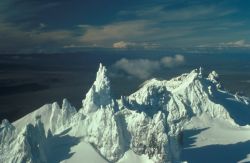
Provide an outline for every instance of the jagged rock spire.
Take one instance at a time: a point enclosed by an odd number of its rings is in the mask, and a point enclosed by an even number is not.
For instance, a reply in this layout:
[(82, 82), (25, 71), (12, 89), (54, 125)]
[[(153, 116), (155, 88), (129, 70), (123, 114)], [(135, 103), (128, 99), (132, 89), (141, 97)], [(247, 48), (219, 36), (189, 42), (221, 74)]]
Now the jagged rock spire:
[(110, 93), (110, 81), (108, 77), (107, 76), (107, 70), (105, 66), (104, 66), (100, 63), (98, 71), (96, 75), (96, 79), (94, 83), (96, 90), (96, 92), (101, 91), (105, 89), (106, 93)]
[(3, 119), (1, 125), (0, 123), (0, 127), (6, 127), (12, 124), (6, 119)]
[(2, 142), (9, 143), (10, 140), (11, 142), (11, 138), (13, 134), (14, 136), (15, 128), (7, 119), (4, 119), (0, 125), (0, 149), (3, 144), (1, 144)]
[(72, 115), (76, 113), (76, 111), (75, 107), (72, 106), (69, 101), (65, 98), (64, 97), (62, 104), (62, 112), (69, 115), (66, 116), (72, 116), (70, 115), (69, 114), (73, 114)]
[(100, 62), (99, 68), (96, 75), (96, 79), (94, 83), (86, 95), (86, 97), (83, 101), (83, 113), (87, 113), (96, 111), (96, 110), (102, 106), (105, 106), (111, 103), (112, 101), (112, 99), (110, 95), (110, 81), (107, 75), (107, 70), (105, 66), (103, 66)]

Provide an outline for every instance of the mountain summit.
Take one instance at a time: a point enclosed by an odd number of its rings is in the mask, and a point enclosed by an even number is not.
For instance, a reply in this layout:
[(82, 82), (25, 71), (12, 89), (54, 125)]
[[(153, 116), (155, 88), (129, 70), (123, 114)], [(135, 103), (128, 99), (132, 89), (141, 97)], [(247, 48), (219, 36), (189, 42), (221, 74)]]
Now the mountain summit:
[[(110, 81), (107, 76), (107, 70), (101, 63), (95, 80), (83, 101), (83, 106), (78, 111), (70, 104), (68, 100), (64, 99), (61, 108), (57, 102), (51, 104), (47, 104), (11, 124), (5, 119), (0, 126), (0, 162), (28, 162), (32, 163), (41, 162), (46, 162), (50, 163), (59, 162), (92, 162), (105, 163), (109, 162), (126, 163), (134, 162), (175, 163), (184, 161), (195, 162), (214, 162), (214, 158), (219, 156), (216, 152), (215, 157), (203, 158), (208, 153), (213, 155), (213, 151), (209, 151), (210, 147), (214, 145), (218, 145), (237, 144), (241, 142), (248, 142), (250, 133), (250, 107), (248, 98), (231, 94), (223, 89), (219, 81), (219, 75), (214, 71), (205, 77), (201, 68), (181, 75), (170, 80), (163, 80), (151, 79), (144, 83), (141, 88), (129, 96), (123, 96), (119, 99), (112, 99), (111, 94)], [(233, 162), (249, 160), (246, 149), (242, 148), (245, 155), (232, 159)], [(228, 160), (219, 157), (218, 162), (232, 162)], [(199, 155), (195, 155), (192, 151), (198, 151)]]
[(95, 111), (102, 106), (105, 106), (111, 103), (110, 88), (110, 81), (108, 77), (107, 76), (107, 70), (100, 62), (99, 69), (96, 75), (96, 79), (94, 82), (94, 83), (86, 95), (86, 97), (83, 101), (83, 107), (81, 111), (86, 114)]

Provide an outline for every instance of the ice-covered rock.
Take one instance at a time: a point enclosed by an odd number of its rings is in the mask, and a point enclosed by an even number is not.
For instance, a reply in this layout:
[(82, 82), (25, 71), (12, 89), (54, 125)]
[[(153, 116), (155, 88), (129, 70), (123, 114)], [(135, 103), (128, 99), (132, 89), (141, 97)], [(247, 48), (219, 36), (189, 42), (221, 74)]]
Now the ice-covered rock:
[(55, 102), (53, 103), (51, 108), (50, 123), (50, 130), (53, 132), (51, 133), (56, 133), (58, 131), (63, 130), (69, 126), (71, 122), (72, 119), (77, 112), (75, 108), (72, 106), (71, 105), (67, 99), (63, 99), (62, 107), (61, 109), (57, 102)]
[(7, 119), (3, 119), (5, 120), (2, 120), (2, 122), (0, 126), (0, 154), (1, 154), (5, 151), (2, 149), (8, 148), (5, 146), (7, 146), (12, 142), (10, 141), (14, 141), (13, 140), (15, 133), (16, 135), (15, 128)]
[[(46, 155), (46, 138), (43, 124), (41, 122), (40, 117), (37, 117), (35, 125), (29, 124), (27, 124), (19, 134), (14, 134), (8, 135), (11, 141), (7, 142), (1, 142), (1, 145), (5, 145), (0, 148), (0, 162), (15, 162), (20, 163), (24, 162), (31, 163), (45, 163), (47, 162)], [(2, 133), (4, 131), (1, 131), (1, 135)]]
[(109, 105), (107, 105), (106, 108), (101, 108), (92, 114), (86, 117), (86, 119), (80, 123), (78, 130), (81, 130), (82, 134), (81, 134), (87, 142), (91, 143), (104, 157), (113, 162), (113, 161), (117, 161), (122, 156), (124, 152), (124, 148), (123, 139), (119, 124), (117, 123), (116, 116), (115, 116), (113, 108)]
[(110, 92), (110, 81), (107, 75), (107, 70), (101, 63), (99, 66), (99, 69), (96, 75), (96, 79), (94, 82), (94, 83), (88, 92), (87, 91), (86, 97), (83, 101), (83, 106), (81, 110), (79, 111), (85, 114), (96, 111), (96, 110), (102, 106), (105, 106), (111, 103), (112, 100)]
[(129, 111), (127, 110), (125, 114), (125, 118), (127, 125), (127, 129), (131, 138), (130, 141), (130, 147), (136, 154), (140, 155), (144, 154), (148, 155), (148, 157), (153, 159), (156, 162), (166, 162), (171, 160), (172, 159), (170, 154), (169, 153), (170, 148), (169, 147), (169, 138), (167, 134), (166, 119), (165, 114), (160, 111), (151, 118), (144, 113), (138, 113), (133, 111)]
[[(94, 83), (86, 95), (81, 109), (77, 112), (75, 108), (70, 104), (68, 100), (64, 99), (61, 108), (57, 102), (46, 105), (18, 120), (12, 124), (5, 119), (0, 126), (0, 162), (47, 162), (53, 160), (53, 154), (49, 155), (49, 161), (47, 151), (52, 147), (51, 142), (53, 145), (53, 149), (60, 151), (52, 141), (63, 143), (67, 145), (73, 143), (75, 146), (75, 139), (88, 143), (107, 161), (112, 162), (116, 162), (120, 160), (129, 160), (126, 157), (132, 153), (133, 157), (138, 156), (143, 156), (137, 158), (146, 158), (153, 162), (159, 163), (166, 162), (170, 162), (174, 163), (181, 162), (180, 155), (180, 151), (182, 138), (183, 126), (195, 121), (192, 119), (199, 119), (199, 126), (218, 120), (233, 127), (241, 127), (239, 126), (250, 124), (250, 112), (249, 99), (238, 95), (233, 95), (221, 89), (217, 73), (214, 71), (210, 73), (208, 77), (205, 77), (202, 68), (197, 69), (169, 80), (161, 80), (153, 79), (146, 82), (135, 92), (129, 96), (122, 96), (121, 99), (112, 99), (111, 92), (110, 82), (107, 75), (107, 70), (101, 63)], [(73, 152), (81, 153), (81, 149)]]

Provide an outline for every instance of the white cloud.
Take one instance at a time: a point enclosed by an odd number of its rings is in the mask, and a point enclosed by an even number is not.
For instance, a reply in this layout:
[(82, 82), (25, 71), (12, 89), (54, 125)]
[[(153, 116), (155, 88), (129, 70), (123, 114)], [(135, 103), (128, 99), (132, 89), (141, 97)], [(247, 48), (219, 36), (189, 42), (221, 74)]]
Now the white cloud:
[[(161, 42), (161, 47), (169, 48), (182, 47), (188, 47), (197, 46), (198, 43), (218, 39), (222, 37), (218, 35), (218, 32), (233, 30), (236, 26), (238, 27), (243, 26), (242, 22), (236, 21), (228, 21), (223, 17), (236, 13), (238, 10), (222, 8), (220, 5), (201, 5), (191, 5), (186, 7), (182, 7), (174, 10), (165, 5), (154, 5), (146, 7), (141, 7), (131, 10), (124, 10), (119, 12), (117, 16), (120, 21), (102, 25), (95, 26), (91, 25), (78, 25), (79, 28), (82, 29), (83, 33), (79, 40), (83, 43), (91, 44), (96, 43), (109, 48), (121, 48), (125, 49), (130, 48), (154, 48), (158, 46), (157, 43)], [(201, 33), (210, 33), (210, 35), (205, 37), (201, 37)], [(128, 15), (132, 19), (127, 19)], [(143, 42), (147, 42), (147, 44), (143, 45)], [(125, 40), (133, 40), (132, 42)], [(214, 25), (214, 24), (216, 24), (216, 29)]]
[(99, 48), (103, 47), (97, 44), (85, 45), (70, 44), (68, 45), (64, 45), (63, 48), (68, 49), (74, 48), (72, 49), (79, 48)]
[(136, 45), (136, 44), (131, 42), (119, 41), (120, 42), (116, 42), (113, 44), (113, 48), (123, 49), (126, 48), (132, 47)]
[(250, 43), (248, 43), (243, 39), (240, 40), (227, 42), (224, 42), (212, 44), (199, 45), (198, 47), (203, 48), (216, 48), (220, 49), (231, 48), (250, 48)]
[(169, 56), (164, 57), (159, 60), (139, 59), (129, 60), (125, 58), (122, 59), (118, 61), (114, 64), (115, 68), (125, 71), (128, 74), (137, 78), (144, 79), (146, 79), (150, 77), (156, 72), (162, 68), (166, 67), (169, 68), (175, 67), (180, 65), (184, 63), (185, 61), (185, 57), (182, 55), (178, 54), (174, 56), (173, 57)]
[(185, 57), (182, 55), (178, 54), (173, 57), (168, 57), (170, 56), (164, 57), (160, 60), (161, 64), (165, 67), (169, 67), (169, 68), (177, 66), (183, 64), (185, 61)]
[[(159, 42), (163, 43), (168, 46), (177, 46), (175, 38), (184, 37), (194, 32), (195, 28), (201, 25), (197, 23), (190, 26), (188, 25), (170, 25), (164, 26), (166, 25), (160, 26), (162, 25), (161, 20), (147, 19), (148, 20), (142, 19), (138, 19), (136, 20), (131, 20), (112, 23), (107, 25), (97, 26), (78, 25), (83, 32), (82, 36), (79, 37), (79, 41), (85, 44), (95, 43), (100, 44), (107, 48), (113, 47), (113, 44), (117, 42), (122, 41), (126, 42), (129, 47), (140, 48), (144, 47), (147, 48), (154, 48), (159, 46), (158, 43)], [(127, 42), (123, 40), (133, 40), (133, 42)]]
[[(25, 28), (28, 24), (22, 23), (19, 25), (11, 24), (6, 22), (7, 18), (5, 15), (7, 15), (3, 9), (8, 8), (12, 1), (18, 0), (11, 0), (7, 1), (0, 1), (0, 29), (1, 40), (0, 52), (28, 49), (52, 49), (65, 50), (66, 47), (69, 50), (93, 47), (129, 49), (129, 48), (150, 49), (159, 47), (168, 49), (173, 48), (193, 47), (202, 44), (224, 41), (220, 39), (234, 37), (240, 35), (249, 35), (249, 30), (244, 28), (245, 20), (236, 20), (232, 21), (224, 17), (238, 12), (234, 8), (224, 8), (222, 2), (215, 5), (205, 5), (201, 3), (195, 4), (173, 9), (170, 4), (175, 5), (175, 1), (169, 1), (165, 4), (157, 4), (147, 5), (147, 4), (126, 10), (121, 11), (116, 14), (114, 19), (105, 24), (97, 25), (87, 24), (74, 25), (74, 28), (63, 28), (51, 30), (48, 29), (49, 24), (39, 23), (37, 29), (28, 30)], [(21, 16), (22, 19), (36, 15), (38, 11), (42, 11), (49, 7), (53, 7), (60, 4), (55, 3), (51, 3), (47, 5), (38, 5), (40, 2), (33, 4), (37, 7), (26, 7), (30, 10), (20, 10), (25, 12), (25, 17)], [(242, 47), (246, 47), (250, 46), (243, 39), (238, 42), (221, 43), (221, 47), (233, 46)], [(1, 24), (8, 24), (7, 28)], [(14, 13), (20, 14), (15, 9)]]
[(148, 49), (152, 49), (160, 47), (160, 45), (155, 43), (141, 42), (132, 42), (121, 41), (113, 43), (113, 48), (121, 49), (136, 48)]
[(146, 59), (129, 60), (124, 58), (115, 63), (115, 67), (124, 71), (130, 75), (134, 76), (141, 79), (145, 79), (151, 76), (153, 72), (159, 69), (160, 67), (160, 65), (158, 61), (154, 61)]
[(250, 44), (248, 43), (244, 40), (237, 40), (239, 41), (230, 42), (222, 43), (218, 46), (223, 47), (250, 47)]
[(78, 25), (84, 32), (84, 34), (78, 39), (82, 42), (87, 43), (99, 43), (106, 44), (107, 47), (110, 43), (110, 42), (114, 42), (118, 40), (123, 40), (127, 38), (130, 38), (131, 40), (135, 40), (144, 36), (150, 32), (145, 32), (144, 27), (150, 22), (143, 20), (130, 20), (132, 21), (128, 21), (118, 22), (106, 25), (100, 26), (96, 26)]

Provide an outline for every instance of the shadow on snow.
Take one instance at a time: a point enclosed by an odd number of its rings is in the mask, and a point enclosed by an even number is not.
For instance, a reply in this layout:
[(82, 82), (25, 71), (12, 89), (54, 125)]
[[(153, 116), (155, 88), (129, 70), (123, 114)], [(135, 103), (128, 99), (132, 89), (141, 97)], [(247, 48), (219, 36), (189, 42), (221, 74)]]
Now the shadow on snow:
[(49, 147), (47, 151), (47, 159), (48, 163), (58, 163), (63, 160), (68, 159), (73, 156), (74, 153), (70, 151), (71, 147), (75, 146), (76, 145), (80, 142), (80, 138), (67, 135), (67, 133), (72, 129), (70, 128), (57, 135), (53, 135), (52, 137), (48, 138), (48, 147)]
[(247, 154), (249, 154), (250, 152), (250, 140), (245, 142), (240, 142), (235, 144), (221, 145), (216, 144), (214, 145), (209, 145), (201, 147), (194, 147), (193, 143), (194, 144), (196, 139), (196, 135), (197, 135), (208, 128), (203, 129), (195, 130), (190, 130), (184, 131), (184, 140), (183, 147), (181, 155), (181, 159), (184, 161), (188, 161), (190, 163), (220, 163), (224, 162), (231, 163), (235, 163), (242, 160), (246, 158)]

